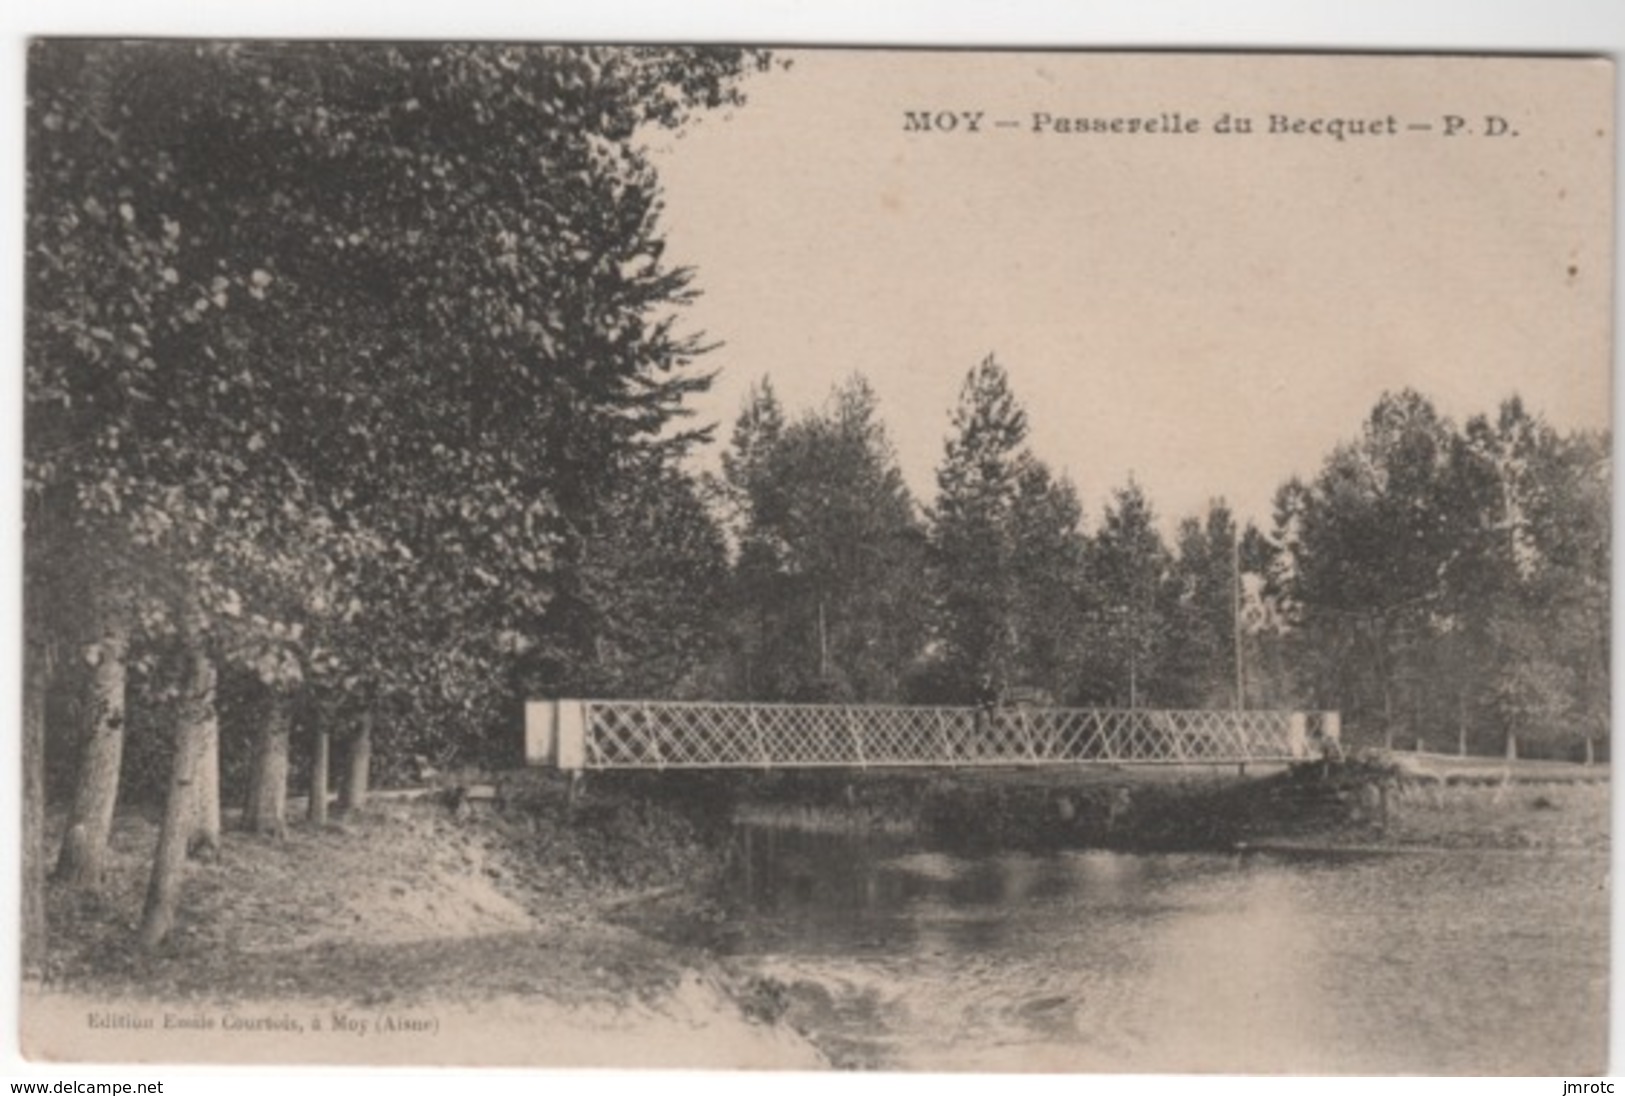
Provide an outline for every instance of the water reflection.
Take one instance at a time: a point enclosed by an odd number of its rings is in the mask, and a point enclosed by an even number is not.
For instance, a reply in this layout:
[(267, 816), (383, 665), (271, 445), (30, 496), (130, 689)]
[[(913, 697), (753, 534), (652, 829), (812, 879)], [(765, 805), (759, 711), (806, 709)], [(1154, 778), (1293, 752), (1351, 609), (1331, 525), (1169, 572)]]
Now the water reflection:
[(1005, 854), (962, 858), (914, 847), (905, 839), (746, 829), (741, 833), (736, 893), (739, 915), (734, 952), (791, 987), (792, 1018), (851, 1064), (928, 1069), (1412, 1073), (1492, 1072), (1579, 1073), (1604, 1066), (1607, 931), (1606, 856), (1524, 856), (1488, 853), (1362, 858), (1285, 858), (1256, 855)]

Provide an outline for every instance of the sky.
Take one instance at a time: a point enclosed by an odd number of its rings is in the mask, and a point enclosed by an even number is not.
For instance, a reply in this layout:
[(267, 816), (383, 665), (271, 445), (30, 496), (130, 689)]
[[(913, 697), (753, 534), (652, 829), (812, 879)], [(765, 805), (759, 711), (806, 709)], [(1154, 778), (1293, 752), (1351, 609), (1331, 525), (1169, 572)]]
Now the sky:
[[(873, 383), (907, 480), (927, 503), (964, 374), (990, 352), (1005, 366), (1031, 419), (1033, 451), (1077, 485), (1091, 524), (1112, 490), (1132, 477), (1146, 489), (1166, 527), (1222, 495), (1247, 518), (1267, 523), (1274, 490), (1291, 475), (1312, 476), (1335, 443), (1353, 437), (1382, 391), (1414, 386), (1459, 422), (1516, 393), (1559, 429), (1606, 427), (1610, 410), (1612, 71), (1605, 62), (1564, 60), (843, 51), (786, 52), (792, 66), (750, 78), (747, 105), (657, 144), (670, 260), (695, 267), (702, 296), (683, 321), (726, 345), (703, 360), (718, 382), (693, 408), (725, 440), (752, 381), (768, 375), (791, 413), (817, 405), (842, 378), (859, 371)], [(1035, 116), (1144, 119), (1174, 113), (1197, 133), (1083, 134), (1034, 129)], [(1397, 134), (1269, 133), (1272, 113), (1295, 120), (1368, 119)], [(985, 112), (977, 131), (908, 131), (907, 112)], [(1224, 113), (1253, 120), (1251, 135), (1213, 131)], [(1450, 113), (1465, 119), (1464, 131), (1445, 136)]]

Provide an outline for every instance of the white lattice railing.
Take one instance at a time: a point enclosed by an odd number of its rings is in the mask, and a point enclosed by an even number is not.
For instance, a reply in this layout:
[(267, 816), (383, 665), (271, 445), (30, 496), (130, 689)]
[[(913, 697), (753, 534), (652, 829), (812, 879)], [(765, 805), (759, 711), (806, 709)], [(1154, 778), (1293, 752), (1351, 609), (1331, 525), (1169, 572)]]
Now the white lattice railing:
[(833, 705), (744, 704), (619, 700), (553, 700), (527, 704), (526, 762), (572, 770), (1055, 765), (1096, 763), (1135, 764), (1215, 764), (1299, 760), (1318, 754), (1324, 742), (1338, 738), (1338, 713), (1279, 711), (920, 707)]

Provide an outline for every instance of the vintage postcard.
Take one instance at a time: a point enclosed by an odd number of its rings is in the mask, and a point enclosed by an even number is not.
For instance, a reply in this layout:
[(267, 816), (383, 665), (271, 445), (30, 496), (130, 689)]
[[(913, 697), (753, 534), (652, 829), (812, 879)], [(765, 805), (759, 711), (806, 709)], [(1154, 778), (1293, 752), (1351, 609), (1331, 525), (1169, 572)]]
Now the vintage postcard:
[(996, 1072), (1587, 1075), (1608, 1067), (1614, 65), (1591, 56), (1328, 55), (42, 38), (28, 47), (22, 1051), (34, 1060)]

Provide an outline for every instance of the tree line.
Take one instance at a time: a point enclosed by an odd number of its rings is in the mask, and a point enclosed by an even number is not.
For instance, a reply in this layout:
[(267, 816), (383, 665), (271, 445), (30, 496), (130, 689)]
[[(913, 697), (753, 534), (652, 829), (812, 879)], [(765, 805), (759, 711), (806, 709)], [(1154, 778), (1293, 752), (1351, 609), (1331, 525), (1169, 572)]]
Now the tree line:
[[(1122, 707), (1295, 706), (1341, 709), (1353, 734), (1391, 742), (1589, 741), (1607, 734), (1608, 436), (1554, 431), (1514, 401), (1458, 428), (1415, 392), (1386, 396), (1312, 479), (1282, 486), (1270, 528), (1243, 528), (1220, 500), (1164, 538), (1151, 499), (1129, 482), (1088, 522), (1076, 488), (1030, 449), (1027, 412), (992, 356), (969, 370), (926, 505), (904, 483), (872, 388), (853, 376), (822, 406), (790, 414), (764, 378), (745, 401), (716, 474), (697, 473), (690, 458), (712, 431), (687, 417), (707, 343), (679, 326), (693, 274), (665, 257), (659, 182), (643, 139), (735, 103), (766, 53), (724, 49), (56, 41), (30, 47), (27, 126), (25, 534), (25, 953), (34, 968), (44, 953), (46, 888), (98, 888), (119, 801), (146, 803), (162, 820), (138, 940), (156, 948), (174, 925), (187, 859), (206, 861), (220, 844), (223, 815), (272, 838), (286, 830), (290, 784), (305, 785), (310, 819), (325, 822), (333, 783), (344, 807), (361, 806), (376, 771), (516, 761), (520, 701), (564, 695), (965, 704), (1017, 699)], [(47, 842), (48, 802), (62, 840)]]
[(720, 613), (728, 645), (727, 695), (756, 699), (984, 703), (1019, 697), (1067, 705), (1133, 707), (1268, 707), (1340, 710), (1352, 742), (1515, 753), (1520, 739), (1547, 753), (1592, 749), (1608, 736), (1610, 439), (1606, 432), (1558, 432), (1514, 398), (1458, 427), (1415, 390), (1383, 394), (1352, 438), (1336, 446), (1311, 479), (1292, 478), (1277, 490), (1271, 523), (1242, 527), (1222, 498), (1178, 522), (1170, 542), (1146, 493), (1133, 481), (1112, 491), (1090, 530), (1074, 485), (1052, 471), (1027, 445), (1028, 422), (1005, 369), (990, 355), (967, 375), (927, 507), (909, 498), (868, 384), (855, 376), (823, 406), (789, 421), (766, 380), (751, 392), (723, 462), (721, 494), (737, 557)]
[(667, 261), (647, 134), (742, 101), (741, 78), (770, 63), (766, 53), (731, 49), (536, 47), (498, 45), (56, 41), (31, 45), (27, 94), (25, 827), (27, 956), (37, 965), (44, 937), (45, 800), (65, 805), (64, 834), (51, 870), (64, 888), (99, 885), (119, 795), (152, 801), (163, 820), (138, 938), (157, 947), (173, 924), (185, 859), (207, 858), (220, 842), (221, 801), (241, 803), (245, 827), (274, 836), (284, 828), (291, 765), (309, 777), (311, 817), (325, 818), (330, 742), (342, 743), (347, 800), (360, 801), (374, 767), (482, 756), (511, 725), (515, 697), (611, 687), (626, 658), (654, 664), (684, 643), (682, 620), (670, 619), (655, 648), (624, 649), (647, 585), (717, 534), (679, 464), (705, 432), (684, 428), (684, 398), (708, 382), (692, 363), (705, 346), (676, 326), (691, 272)]

